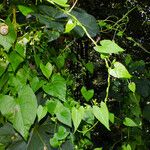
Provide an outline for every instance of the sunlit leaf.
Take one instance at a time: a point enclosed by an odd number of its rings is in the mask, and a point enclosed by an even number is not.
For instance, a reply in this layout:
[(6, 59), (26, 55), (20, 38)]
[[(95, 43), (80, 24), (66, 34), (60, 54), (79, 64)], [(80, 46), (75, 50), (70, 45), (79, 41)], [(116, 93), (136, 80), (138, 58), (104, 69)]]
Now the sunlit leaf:
[(103, 40), (101, 41), (100, 42), (101, 46), (95, 46), (94, 49), (100, 53), (113, 54), (111, 53), (118, 54), (120, 52), (121, 52), (125, 51), (120, 47), (113, 41), (109, 40)]
[(127, 78), (128, 79), (132, 77), (129, 73), (127, 69), (126, 69), (124, 65), (119, 62), (115, 62), (114, 64), (114, 68), (113, 69), (109, 68), (108, 70), (109, 74), (113, 76), (113, 77), (120, 78)]
[(139, 126), (131, 119), (126, 117), (123, 122), (124, 125), (132, 127), (137, 126)]
[(86, 87), (83, 86), (81, 89), (81, 92), (86, 101), (89, 101), (94, 95), (94, 90), (93, 89), (87, 90)]
[(134, 93), (135, 93), (136, 87), (135, 83), (134, 82), (130, 82), (128, 85), (128, 87), (130, 90), (131, 91)]
[(99, 107), (94, 105), (93, 108), (93, 113), (96, 118), (109, 130), (110, 130), (109, 125), (109, 112), (107, 106), (104, 102), (101, 102), (101, 106)]
[(84, 109), (81, 105), (81, 107), (77, 109), (78, 108), (73, 107), (72, 110), (72, 117), (74, 128), (74, 132), (75, 132), (80, 124), (82, 119), (83, 119), (84, 115)]

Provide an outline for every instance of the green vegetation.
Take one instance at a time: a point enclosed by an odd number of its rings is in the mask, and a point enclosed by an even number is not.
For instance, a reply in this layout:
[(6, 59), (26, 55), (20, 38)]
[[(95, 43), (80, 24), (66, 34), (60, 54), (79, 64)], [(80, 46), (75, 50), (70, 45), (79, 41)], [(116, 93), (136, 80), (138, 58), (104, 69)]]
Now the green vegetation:
[[(149, 124), (150, 118), (150, 78), (149, 63), (147, 60), (137, 59), (133, 51), (128, 51), (127, 42), (132, 47), (137, 47), (148, 56), (150, 52), (131, 36), (126, 33), (127, 24), (130, 22), (129, 17), (130, 13), (136, 9), (141, 12), (141, 7), (134, 6), (124, 13), (120, 20), (115, 16), (109, 16), (104, 19), (98, 19), (84, 10), (78, 7), (81, 5), (77, 1), (57, 0), (38, 0), (34, 1), (26, 0), (2, 0), (0, 6), (0, 12), (1, 16), (0, 21), (0, 150), (87, 150), (147, 150), (150, 145), (150, 128)], [(112, 38), (107, 38), (111, 35)]]

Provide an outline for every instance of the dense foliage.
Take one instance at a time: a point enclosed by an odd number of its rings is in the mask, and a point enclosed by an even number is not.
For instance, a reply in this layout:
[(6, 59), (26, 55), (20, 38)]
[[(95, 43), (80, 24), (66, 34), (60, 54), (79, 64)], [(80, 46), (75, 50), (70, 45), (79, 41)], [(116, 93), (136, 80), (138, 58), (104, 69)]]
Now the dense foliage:
[[(33, 1), (27, 0), (3, 0), (0, 4), (0, 106), (0, 150), (53, 150), (57, 149), (64, 150), (114, 150), (147, 150), (150, 146), (150, 117), (149, 113), (150, 109), (150, 82), (149, 59), (150, 51), (146, 47), (141, 44), (142, 38), (138, 42), (138, 38), (133, 35), (132, 28), (129, 30), (131, 20), (130, 15), (134, 11), (144, 14), (146, 19), (142, 21), (142, 25), (147, 27), (150, 18), (146, 12), (148, 4), (141, 5), (134, 1), (126, 1), (122, 7), (129, 9), (124, 9), (122, 14), (118, 13), (112, 14), (110, 6), (103, 11), (102, 17), (93, 11), (94, 7), (93, 4), (97, 4), (97, 1), (85, 3), (79, 2), (72, 0), (37, 0)], [(121, 6), (120, 3), (111, 2), (111, 6), (119, 10)], [(107, 4), (101, 2), (100, 9)], [(87, 13), (89, 7), (91, 7), (90, 12), (92, 14)], [(87, 11), (80, 8), (84, 7)]]

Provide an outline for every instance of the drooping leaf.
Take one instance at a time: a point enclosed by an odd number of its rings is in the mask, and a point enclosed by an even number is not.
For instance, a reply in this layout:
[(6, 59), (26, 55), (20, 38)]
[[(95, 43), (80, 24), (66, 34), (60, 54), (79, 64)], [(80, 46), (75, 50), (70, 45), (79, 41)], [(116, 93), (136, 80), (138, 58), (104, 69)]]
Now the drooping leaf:
[(63, 77), (62, 77), (58, 74), (54, 74), (51, 79), (51, 82), (43, 86), (44, 91), (48, 94), (52, 96), (56, 97), (63, 101), (67, 100), (66, 99), (66, 83)]
[(109, 125), (109, 112), (107, 106), (104, 102), (101, 102), (101, 107), (95, 106), (93, 106), (93, 113), (96, 118), (109, 130), (110, 130)]
[(52, 73), (53, 68), (52, 64), (48, 62), (45, 66), (41, 63), (40, 66), (40, 68), (42, 72), (47, 79), (49, 79)]
[(6, 35), (1, 35), (0, 33), (0, 46), (1, 44), (4, 48), (4, 50), (8, 52), (10, 48), (11, 48), (14, 43), (16, 39), (16, 33), (14, 27), (14, 26), (11, 22), (9, 18), (4, 22), (8, 25), (8, 34)]
[(42, 105), (39, 105), (37, 110), (38, 122), (43, 118), (46, 116), (47, 112), (47, 107), (43, 107)]
[(28, 133), (31, 126), (33, 124), (36, 117), (37, 107), (37, 101), (35, 96), (32, 90), (29, 86), (25, 86), (19, 91), (18, 96), (18, 97), (19, 98), (15, 99), (13, 97), (6, 95), (1, 95), (0, 98), (0, 110), (3, 115), (11, 122), (16, 130), (23, 136), (26, 141), (28, 137)]
[(86, 87), (83, 86), (81, 89), (81, 92), (86, 101), (88, 101), (92, 98), (94, 94), (94, 90), (93, 89), (87, 90)]
[(108, 70), (109, 74), (113, 76), (113, 77), (120, 78), (125, 78), (130, 79), (132, 77), (129, 73), (127, 69), (126, 69), (124, 65), (119, 62), (115, 62), (114, 64), (114, 68), (113, 69), (109, 68)]
[(100, 53), (109, 54), (114, 54), (112, 53), (117, 54), (120, 52), (123, 52), (124, 50), (120, 47), (113, 41), (109, 40), (103, 40), (101, 41), (100, 42), (101, 46), (95, 46), (94, 49)]
[(123, 122), (124, 125), (132, 127), (138, 126), (133, 120), (127, 117), (126, 117)]
[(72, 109), (72, 119), (74, 127), (74, 132), (75, 132), (80, 124), (82, 119), (83, 119), (84, 115), (84, 109), (82, 106), (78, 109), (74, 107)]
[(128, 87), (130, 90), (131, 91), (134, 93), (135, 93), (136, 87), (135, 83), (134, 82), (130, 82), (128, 85)]
[[(99, 32), (99, 28), (96, 22), (96, 19), (91, 15), (85, 12), (84, 10), (77, 8), (78, 9), (73, 9), (75, 10), (71, 11), (71, 14), (75, 16), (79, 21), (86, 29), (87, 31), (90, 35), (91, 36), (93, 37), (97, 35), (96, 34)], [(82, 28), (83, 27), (77, 26), (73, 29), (76, 33), (76, 31), (80, 33), (78, 34), (81, 34), (81, 36), (83, 35), (82, 32), (84, 32)]]
[(34, 12), (34, 10), (30, 7), (29, 7), (22, 5), (18, 5), (18, 8), (21, 13), (25, 16), (27, 16), (29, 14)]

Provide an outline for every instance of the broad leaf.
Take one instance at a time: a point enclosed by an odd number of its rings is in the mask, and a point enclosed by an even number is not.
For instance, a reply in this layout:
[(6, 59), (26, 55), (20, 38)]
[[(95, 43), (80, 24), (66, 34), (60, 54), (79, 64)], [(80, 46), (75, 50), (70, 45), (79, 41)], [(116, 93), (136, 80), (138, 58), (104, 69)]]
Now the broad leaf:
[(95, 46), (94, 49), (100, 53), (109, 54), (113, 54), (111, 53), (118, 54), (120, 52), (121, 52), (125, 51), (120, 47), (113, 41), (109, 40), (104, 40), (100, 41), (101, 46)]
[(66, 83), (63, 77), (62, 77), (58, 74), (54, 74), (51, 79), (51, 82), (43, 86), (44, 91), (48, 94), (52, 96), (56, 97), (63, 101), (67, 100), (66, 99)]
[(6, 95), (1, 95), (0, 98), (0, 110), (3, 115), (11, 122), (12, 122), (15, 129), (23, 136), (26, 141), (28, 137), (28, 133), (31, 126), (34, 122), (36, 116), (37, 108), (37, 101), (35, 96), (32, 90), (29, 86), (25, 86), (19, 91), (18, 96), (18, 97), (19, 98), (15, 99), (13, 97)]
[(21, 13), (25, 16), (27, 16), (29, 14), (34, 12), (34, 10), (30, 7), (29, 7), (22, 5), (18, 5), (18, 8)]
[(124, 65), (119, 62), (115, 62), (114, 64), (114, 68), (113, 69), (109, 68), (108, 70), (109, 74), (113, 76), (113, 77), (120, 78), (125, 78), (130, 79), (132, 77), (127, 70)]
[(94, 90), (93, 89), (87, 90), (86, 87), (83, 86), (81, 89), (81, 92), (86, 101), (88, 101), (92, 98), (94, 94)]
[[(72, 14), (73, 15), (77, 18), (80, 23), (85, 27), (87, 31), (90, 35), (91, 36), (93, 37), (97, 35), (96, 34), (99, 32), (99, 28), (96, 22), (96, 19), (91, 15), (85, 12), (84, 10), (78, 8), (76, 9), (75, 9), (71, 12)], [(82, 35), (82, 32), (84, 32), (82, 28), (83, 27), (77, 26), (74, 28), (75, 33), (76, 32), (80, 32), (78, 33)]]
[(71, 121), (71, 113), (69, 109), (65, 107), (63, 107), (59, 110), (57, 110), (56, 116), (58, 120), (62, 123), (71, 127), (72, 126)]
[(95, 106), (93, 106), (93, 113), (96, 118), (109, 130), (110, 130), (109, 125), (109, 112), (107, 106), (104, 102), (101, 102), (101, 107)]
[(16, 39), (16, 33), (14, 27), (9, 18), (8, 18), (5, 23), (8, 25), (8, 34), (4, 36), (0, 34), (0, 46), (1, 44), (4, 48), (4, 50), (9, 51), (9, 50), (14, 43)]
[(9, 56), (9, 58), (11, 65), (13, 69), (13, 71), (15, 71), (19, 65), (19, 64), (23, 62), (24, 58), (23, 60), (23, 56), (22, 58), (16, 51), (12, 51)]
[(83, 119), (84, 115), (84, 109), (82, 106), (78, 109), (74, 107), (72, 109), (72, 119), (74, 127), (74, 132), (75, 132), (80, 124), (82, 119)]
[(53, 68), (52, 64), (48, 62), (45, 66), (41, 63), (40, 66), (40, 68), (42, 72), (47, 79), (49, 79), (50, 75), (51, 76)]
[(131, 119), (126, 117), (123, 122), (124, 125), (132, 127), (139, 126)]

